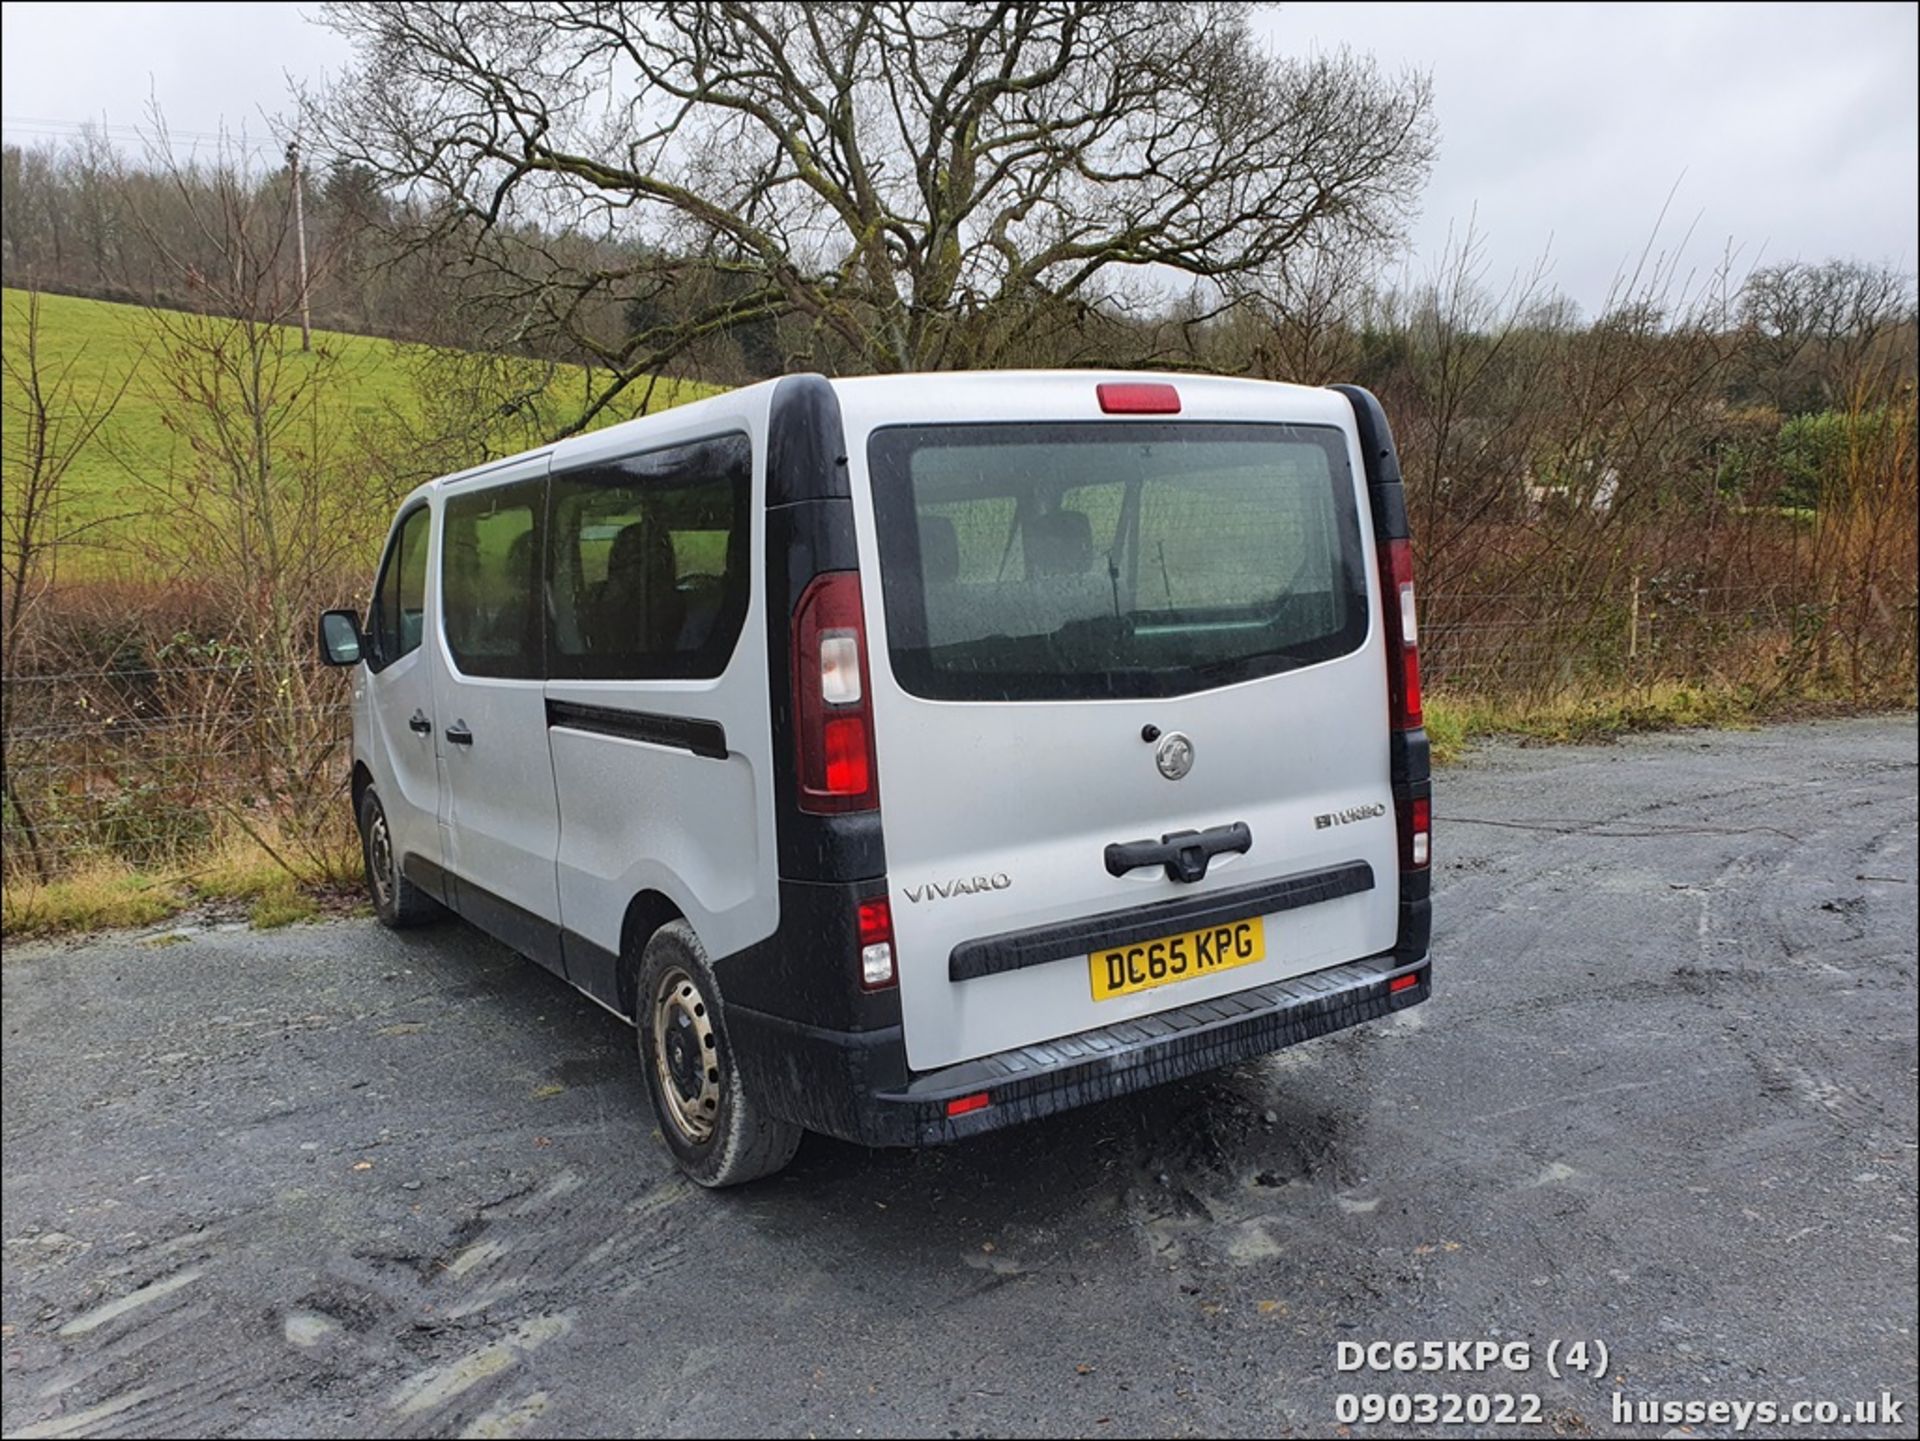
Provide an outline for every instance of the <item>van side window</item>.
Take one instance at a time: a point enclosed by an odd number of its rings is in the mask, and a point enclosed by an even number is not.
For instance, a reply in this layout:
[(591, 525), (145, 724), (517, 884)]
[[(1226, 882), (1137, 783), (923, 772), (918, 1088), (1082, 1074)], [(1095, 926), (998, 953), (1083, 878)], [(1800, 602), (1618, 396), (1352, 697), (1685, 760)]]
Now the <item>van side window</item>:
[(711, 678), (722, 673), (738, 639), (749, 600), (748, 548), (751, 447), (747, 437), (734, 434), (552, 476), (548, 555), (550, 674), (556, 678)]
[(442, 549), (442, 602), (449, 653), (461, 672), (478, 677), (538, 679), (544, 677), (540, 609), (540, 541), (545, 505), (545, 481), (536, 479), (459, 494), (446, 501)]
[(367, 627), (374, 644), (374, 669), (383, 668), (418, 648), (424, 636), (427, 547), (431, 511), (423, 504), (406, 516), (389, 546), (376, 584)]

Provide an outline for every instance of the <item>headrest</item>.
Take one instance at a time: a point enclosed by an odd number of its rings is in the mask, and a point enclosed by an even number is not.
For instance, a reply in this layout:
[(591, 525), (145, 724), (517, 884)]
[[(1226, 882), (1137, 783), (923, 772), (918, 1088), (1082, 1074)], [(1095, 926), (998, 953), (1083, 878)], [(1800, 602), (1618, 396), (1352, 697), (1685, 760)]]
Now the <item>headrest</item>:
[(1085, 574), (1092, 569), (1094, 554), (1091, 520), (1088, 516), (1078, 511), (1062, 510), (1029, 519), (1025, 528), (1024, 553), (1029, 574), (1033, 576)]
[(950, 583), (958, 579), (959, 559), (957, 532), (954, 522), (945, 516), (923, 516), (918, 520), (923, 580), (929, 584)]
[(529, 530), (516, 536), (509, 546), (505, 559), (505, 570), (508, 577), (518, 580), (529, 580), (534, 571), (533, 532)]
[(665, 568), (670, 574), (672, 567), (671, 539), (663, 531), (641, 520), (629, 523), (616, 534), (609, 552), (607, 572), (609, 576)]

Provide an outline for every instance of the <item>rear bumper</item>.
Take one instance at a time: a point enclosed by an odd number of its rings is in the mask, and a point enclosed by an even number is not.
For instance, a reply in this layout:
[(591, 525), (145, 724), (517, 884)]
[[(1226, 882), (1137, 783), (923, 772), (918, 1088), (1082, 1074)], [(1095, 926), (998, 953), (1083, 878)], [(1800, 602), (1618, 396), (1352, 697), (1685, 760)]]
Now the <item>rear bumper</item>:
[[(1430, 960), (1401, 963), (1390, 952), (1144, 1017), (926, 1072), (908, 1073), (899, 1027), (867, 1032), (832, 1032), (729, 1006), (726, 1021), (733, 1050), (748, 1082), (781, 1117), (812, 1129), (871, 1146), (926, 1146), (946, 1143), (1226, 1066), (1399, 1011), (1429, 998)], [(948, 1102), (985, 1092), (990, 1103), (957, 1116), (947, 1115)]]

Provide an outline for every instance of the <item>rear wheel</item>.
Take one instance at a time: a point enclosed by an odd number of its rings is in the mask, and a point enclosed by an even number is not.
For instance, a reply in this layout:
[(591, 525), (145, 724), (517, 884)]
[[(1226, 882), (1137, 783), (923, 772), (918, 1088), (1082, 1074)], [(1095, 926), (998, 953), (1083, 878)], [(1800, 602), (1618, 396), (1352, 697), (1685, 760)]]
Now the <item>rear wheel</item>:
[(423, 924), (438, 917), (441, 907), (403, 875), (385, 814), (375, 791), (369, 786), (360, 797), (358, 816), (368, 888), (378, 920), (384, 925), (397, 929)]
[(738, 1066), (728, 1046), (718, 990), (703, 950), (686, 921), (674, 921), (653, 934), (641, 955), (636, 988), (636, 1031), (642, 1066), (664, 1138), (683, 1172), (701, 1185), (717, 1188), (741, 1184), (781, 1170), (793, 1157), (803, 1133), (800, 1128), (772, 1117), (743, 1084)]

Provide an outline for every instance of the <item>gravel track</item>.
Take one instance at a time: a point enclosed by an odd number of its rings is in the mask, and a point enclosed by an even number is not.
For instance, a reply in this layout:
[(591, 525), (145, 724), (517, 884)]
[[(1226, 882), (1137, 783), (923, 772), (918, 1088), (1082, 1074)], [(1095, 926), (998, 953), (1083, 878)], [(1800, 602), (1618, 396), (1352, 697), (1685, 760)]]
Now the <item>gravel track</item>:
[[(214, 929), (7, 948), (4, 975), (4, 1432), (9, 1435), (1020, 1433), (1331, 1434), (1342, 1391), (1538, 1393), (1542, 1422), (1503, 1434), (1661, 1434), (1612, 1422), (1609, 1399), (1727, 1399), (1916, 1398), (1916, 731), (1910, 716), (1552, 749), (1488, 746), (1437, 780), (1436, 998), (1426, 1007), (1255, 1064), (939, 1152), (874, 1152), (810, 1137), (789, 1173), (738, 1193), (704, 1194), (678, 1178), (652, 1131), (626, 1029), (585, 999), (457, 923), (400, 936), (351, 920), (266, 933)], [(1601, 1338), (1613, 1360), (1606, 1377), (1492, 1374), (1361, 1379), (1335, 1370), (1337, 1341)]]

